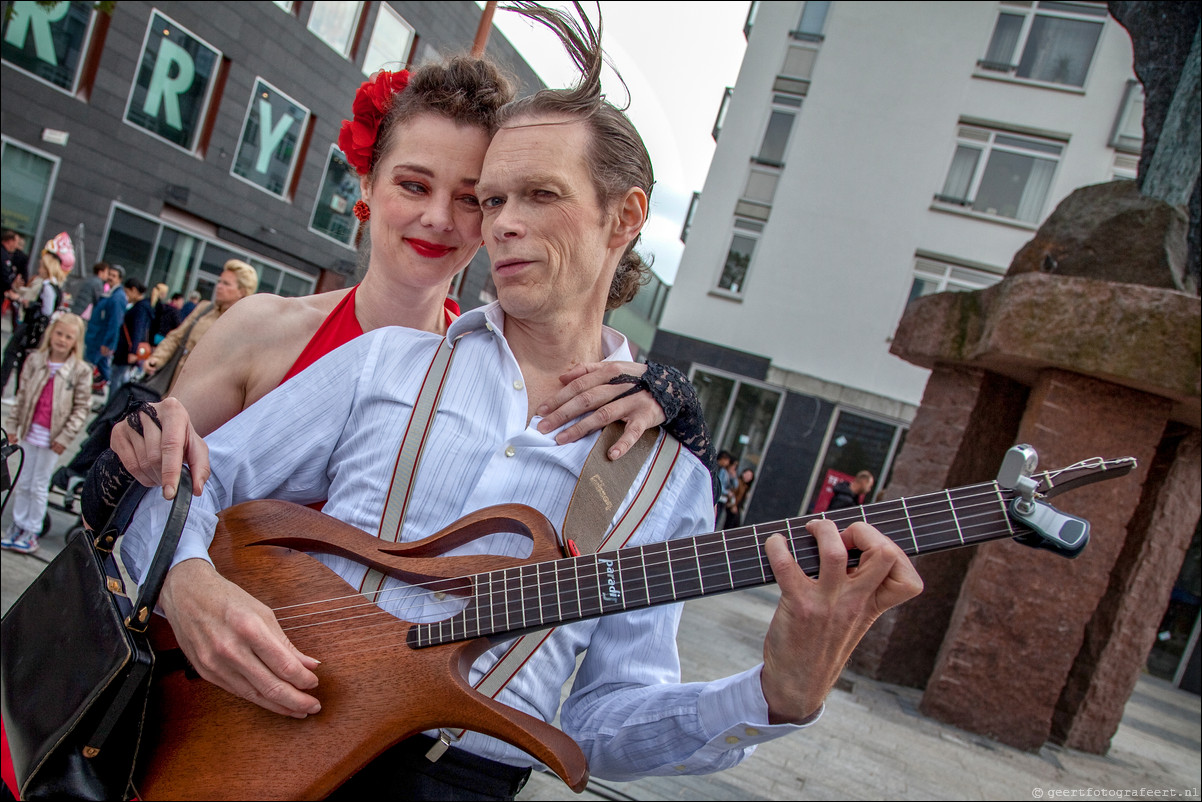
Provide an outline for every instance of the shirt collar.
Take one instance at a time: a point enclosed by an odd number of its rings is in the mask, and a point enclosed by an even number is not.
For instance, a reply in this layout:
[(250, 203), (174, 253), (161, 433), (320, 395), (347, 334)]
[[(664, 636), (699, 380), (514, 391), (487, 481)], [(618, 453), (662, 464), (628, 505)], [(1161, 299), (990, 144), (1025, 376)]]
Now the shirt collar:
[[(481, 329), (487, 329), (504, 339), (504, 328), (505, 314), (497, 300), (485, 306), (466, 311), (448, 327), (446, 336), (452, 343), (464, 334)], [(603, 361), (634, 361), (626, 336), (607, 326), (602, 326)]]

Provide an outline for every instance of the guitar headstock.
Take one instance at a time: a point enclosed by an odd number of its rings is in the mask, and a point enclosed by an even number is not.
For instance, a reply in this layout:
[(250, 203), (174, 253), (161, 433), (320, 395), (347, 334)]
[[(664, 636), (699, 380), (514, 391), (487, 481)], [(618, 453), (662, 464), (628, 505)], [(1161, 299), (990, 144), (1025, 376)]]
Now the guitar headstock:
[(1068, 490), (1099, 481), (1124, 476), (1136, 467), (1137, 461), (1130, 457), (1108, 460), (1097, 458), (1086, 459), (1062, 469), (1033, 474), (1038, 461), (1036, 451), (1028, 445), (1016, 445), (1007, 452), (997, 478), (998, 485), (1015, 493), (1008, 505), (1008, 515), (1032, 531), (1013, 538), (1021, 544), (1052, 551), (1066, 557), (1076, 557), (1082, 551), (1089, 539), (1089, 525), (1086, 520), (1061, 512), (1047, 503), (1046, 499)]

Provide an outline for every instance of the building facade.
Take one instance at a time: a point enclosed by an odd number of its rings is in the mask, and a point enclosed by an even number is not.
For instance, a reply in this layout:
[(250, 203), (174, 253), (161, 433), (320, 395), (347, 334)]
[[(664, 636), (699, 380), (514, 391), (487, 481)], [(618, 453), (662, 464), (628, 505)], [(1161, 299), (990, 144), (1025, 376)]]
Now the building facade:
[(752, 2), (747, 23), (748, 46), (736, 86), (727, 91), (714, 131), (717, 147), (707, 179), (686, 220), (685, 250), (649, 356), (687, 370), (701, 394), (716, 444), (758, 471), (746, 521), (767, 521), (823, 509), (831, 482), (865, 468), (883, 484), (919, 403), (928, 373), (889, 354), (890, 338), (909, 300), (933, 292), (984, 288), (1001, 279), (1013, 256), (1064, 197), (1080, 186), (1135, 176), (1142, 137), (1142, 94), (1133, 72), (1131, 40), (1100, 2), (874, 2)]
[[(101, 259), (124, 266), (127, 275), (208, 298), (227, 258), (247, 259), (260, 273), (260, 291), (296, 296), (349, 285), (358, 268), (352, 208), (359, 195), (359, 181), (335, 142), (359, 84), (379, 68), (396, 69), (472, 49), (482, 10), (473, 2), (120, 2), (105, 14), (89, 2), (63, 2), (48, 8), (33, 2), (5, 3), (0, 73), (0, 131), (3, 140), (2, 225), (26, 235), (32, 250), (59, 231), (68, 230), (83, 255), (77, 274)], [(527, 93), (543, 85), (507, 40), (493, 28), (487, 53), (511, 71)], [(487, 280), (487, 259), (482, 252), (452, 288), (474, 307)]]

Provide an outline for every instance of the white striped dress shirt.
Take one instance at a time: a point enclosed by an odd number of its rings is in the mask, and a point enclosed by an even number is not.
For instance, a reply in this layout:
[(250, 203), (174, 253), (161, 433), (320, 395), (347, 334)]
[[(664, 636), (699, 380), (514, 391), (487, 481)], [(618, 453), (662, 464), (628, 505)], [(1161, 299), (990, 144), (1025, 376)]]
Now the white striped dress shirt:
[[(206, 556), (218, 510), (249, 499), (274, 498), (304, 503), (328, 498), (323, 512), (375, 535), (399, 445), (427, 365), (443, 337), (396, 327), (373, 331), (336, 350), (253, 405), (208, 438), (213, 472), (202, 497), (195, 500), (175, 561)], [(667, 605), (559, 627), (501, 693), (499, 701), (552, 722), (579, 652), (588, 649), (560, 715), (560, 726), (583, 747), (593, 776), (621, 781), (654, 774), (706, 773), (731, 767), (750, 754), (754, 745), (797, 728), (769, 725), (757, 667), (717, 682), (681, 684), (675, 639), (680, 605)], [(485, 506), (516, 501), (538, 509), (561, 531), (571, 493), (596, 436), (564, 446), (537, 430), (538, 417), (527, 422), (528, 401), (519, 367), (503, 336), (504, 313), (496, 304), (464, 314), (446, 334), (456, 345), (451, 371), (420, 466), (402, 537), (406, 542), (426, 536)], [(709, 471), (696, 457), (684, 451), (655, 506), (629, 546), (711, 531), (713, 506)], [(158, 494), (149, 494), (121, 550), (132, 574), (139, 578), (170, 507)], [(525, 752), (490, 737), (468, 732), (457, 745), (479, 755), (518, 766), (535, 763)], [(494, 535), (451, 552), (521, 555), (519, 539)], [(347, 559), (322, 555), (320, 559), (357, 589), (365, 568)], [(380, 605), (409, 621), (439, 617), (418, 615), (416, 599), (402, 593)], [(602, 342), (606, 359), (631, 359), (623, 336), (606, 328)], [(505, 650), (501, 645), (479, 657), (469, 678), (474, 684)], [(617, 513), (632, 501), (633, 489)], [(404, 586), (390, 578), (386, 587)]]

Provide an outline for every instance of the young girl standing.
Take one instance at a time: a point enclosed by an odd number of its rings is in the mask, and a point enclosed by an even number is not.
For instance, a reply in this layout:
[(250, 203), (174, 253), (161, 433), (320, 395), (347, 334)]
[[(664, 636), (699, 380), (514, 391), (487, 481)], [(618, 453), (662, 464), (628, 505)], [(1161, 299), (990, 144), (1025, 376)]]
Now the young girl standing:
[(76, 314), (64, 313), (52, 319), (38, 349), (29, 355), (22, 370), (20, 387), (15, 404), (5, 424), (9, 443), (15, 445), (21, 438), (24, 452), (24, 463), (15, 488), (13, 526), (0, 542), (0, 548), (29, 553), (36, 552), (46, 510), (50, 477), (59, 457), (78, 435), (90, 411), (92, 369), (83, 359), (84, 321)]

